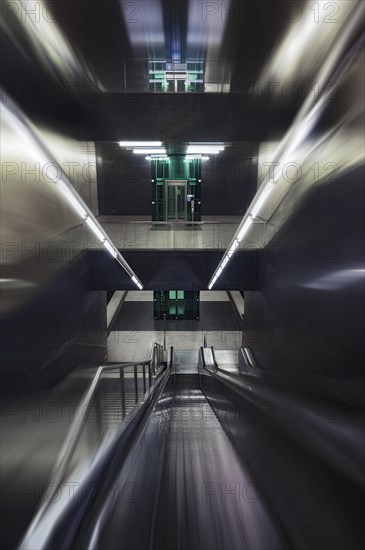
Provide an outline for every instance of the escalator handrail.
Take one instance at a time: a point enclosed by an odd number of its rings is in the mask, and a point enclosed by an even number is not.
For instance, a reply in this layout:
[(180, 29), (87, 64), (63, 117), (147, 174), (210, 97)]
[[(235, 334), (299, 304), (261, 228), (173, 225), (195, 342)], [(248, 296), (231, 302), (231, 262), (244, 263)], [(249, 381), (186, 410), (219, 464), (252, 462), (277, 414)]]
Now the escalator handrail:
[[(73, 424), (70, 428), (62, 445), (54, 466), (49, 477), (51, 481), (51, 495), (48, 487), (47, 492), (47, 499), (43, 499), (43, 502), (37, 511), (27, 530), (22, 542), (19, 548), (26, 548), (23, 544), (29, 537), (30, 533), (35, 531), (36, 528), (42, 520), (46, 511), (56, 494), (78, 443), (82, 431), (86, 421), (86, 413), (89, 408), (102, 375), (104, 371), (147, 365), (152, 366), (156, 356), (156, 349), (161, 345), (155, 342), (153, 345), (150, 358), (144, 361), (121, 363), (110, 365), (100, 365), (97, 369), (90, 385), (80, 403), (76, 411)], [(153, 384), (146, 393), (145, 396), (149, 395), (154, 388)], [(160, 366), (158, 363), (158, 370)]]
[(219, 368), (218, 363), (216, 359), (215, 350), (214, 346), (211, 346), (211, 350), (214, 363), (214, 365), (217, 371)]
[(199, 350), (200, 355), (202, 363), (202, 367), (205, 368), (206, 368), (206, 362), (204, 352), (205, 347), (203, 346), (201, 346)]
[(174, 347), (172, 346), (171, 345), (170, 352), (170, 357), (169, 368), (171, 372), (173, 365), (174, 350)]
[(74, 422), (68, 434), (62, 447), (54, 467), (54, 471), (56, 476), (57, 482), (61, 480), (74, 450), (77, 444), (79, 436), (85, 423), (86, 417), (86, 412), (90, 405), (103, 372), (107, 370), (113, 370), (117, 368), (127, 368), (137, 366), (149, 365), (153, 363), (155, 349), (158, 344), (154, 343), (149, 360), (134, 362), (129, 362), (125, 364), (109, 365), (103, 365), (99, 366), (88, 390), (84, 398), (77, 409)]

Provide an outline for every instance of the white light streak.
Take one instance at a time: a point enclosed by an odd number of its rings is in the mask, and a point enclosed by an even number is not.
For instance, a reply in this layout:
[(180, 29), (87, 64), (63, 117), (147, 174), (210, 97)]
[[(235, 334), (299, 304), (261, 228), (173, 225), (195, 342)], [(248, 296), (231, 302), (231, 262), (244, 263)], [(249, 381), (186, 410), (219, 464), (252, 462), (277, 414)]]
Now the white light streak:
[(87, 224), (94, 233), (98, 239), (102, 242), (103, 242), (105, 238), (103, 234), (94, 222), (90, 217), (87, 217), (86, 222)]
[(166, 150), (163, 148), (141, 148), (139, 149), (134, 149), (133, 152), (134, 154), (141, 155), (150, 155), (154, 154), (159, 155), (157, 154), (166, 155)]
[(113, 257), (115, 258), (117, 257), (117, 253), (113, 246), (106, 240), (103, 243), (104, 246)]
[(160, 141), (122, 141), (118, 144), (122, 147), (158, 147), (162, 146), (162, 142)]
[(88, 216), (86, 211), (64, 182), (60, 181), (61, 182), (58, 182), (57, 186), (65, 197), (74, 210), (84, 219)]

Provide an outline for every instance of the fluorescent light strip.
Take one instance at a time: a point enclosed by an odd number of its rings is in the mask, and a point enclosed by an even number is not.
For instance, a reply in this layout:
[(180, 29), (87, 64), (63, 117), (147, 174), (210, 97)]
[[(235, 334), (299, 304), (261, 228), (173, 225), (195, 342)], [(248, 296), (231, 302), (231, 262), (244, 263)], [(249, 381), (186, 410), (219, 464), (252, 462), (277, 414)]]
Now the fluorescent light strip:
[(158, 156), (152, 155), (154, 156), (146, 156), (145, 159), (149, 161), (154, 160), (161, 160), (168, 161), (169, 159), (167, 155)]
[(111, 244), (106, 240), (103, 243), (104, 246), (113, 257), (116, 258), (117, 256), (117, 252)]
[(240, 243), (243, 237), (246, 233), (251, 225), (252, 225), (252, 218), (250, 217), (248, 217), (244, 223), (237, 236), (237, 239)]
[(118, 144), (122, 147), (159, 147), (163, 144), (162, 143), (161, 141), (122, 141)]
[(219, 276), (215, 275), (212, 280), (212, 281), (208, 287), (209, 290), (213, 287), (215, 283), (218, 278), (218, 277)]
[(225, 146), (225, 143), (221, 142), (191, 142), (188, 144), (188, 148), (198, 148), (203, 149), (201, 148), (208, 149), (217, 149), (224, 150)]
[(87, 224), (94, 233), (98, 239), (102, 242), (103, 242), (105, 238), (103, 234), (99, 229), (92, 219), (89, 217), (87, 217), (86, 222)]
[(134, 275), (131, 278), (132, 280), (141, 291), (143, 288), (143, 286), (141, 284)]
[(239, 245), (239, 243), (242, 239), (253, 222), (251, 217), (247, 218), (228, 252), (224, 257), (217, 270), (211, 282), (208, 287), (209, 291), (211, 289), (222, 272), (224, 270), (230, 259)]
[(142, 154), (144, 155), (157, 154), (155, 155), (162, 154), (162, 155), (166, 154), (166, 150), (163, 148), (156, 148), (152, 149), (146, 148), (142, 148), (138, 149), (134, 149), (133, 152), (135, 154)]
[(239, 244), (239, 241), (235, 240), (228, 252), (227, 255), (229, 259), (231, 258)]
[(208, 145), (213, 147), (217, 147), (220, 145), (224, 145), (225, 142), (223, 141), (189, 141), (189, 145)]
[(189, 146), (187, 149), (187, 154), (218, 154), (225, 149), (223, 148), (225, 147), (217, 147), (193, 146)]
[(224, 257), (209, 285), (208, 287), (209, 291), (214, 285), (217, 280), (225, 268), (236, 249), (239, 245), (239, 242), (236, 238), (235, 240), (228, 252)]
[(216, 281), (216, 279), (213, 279), (209, 286), (208, 287), (209, 290), (211, 290), (211, 289), (214, 285)]
[(208, 148), (219, 149), (223, 150), (225, 147), (226, 146), (222, 143), (189, 143), (188, 146), (190, 148)]
[(57, 184), (59, 186), (58, 187), (62, 192), (65, 197), (73, 208), (82, 218), (86, 218), (87, 217), (87, 213), (86, 211), (80, 203), (75, 196), (65, 184), (61, 181)]
[(254, 218), (255, 218), (271, 192), (274, 186), (274, 184), (270, 182), (266, 187), (261, 193), (254, 205), (250, 213), (253, 219)]
[(196, 155), (198, 154), (203, 156), (208, 155), (216, 155), (220, 154), (221, 151), (213, 150), (201, 150), (197, 151), (188, 151), (188, 154), (191, 155)]
[(194, 150), (198, 151), (203, 150), (213, 150), (222, 151), (226, 148), (224, 146), (218, 145), (219, 146), (211, 145), (189, 145), (188, 148), (188, 150), (194, 151)]

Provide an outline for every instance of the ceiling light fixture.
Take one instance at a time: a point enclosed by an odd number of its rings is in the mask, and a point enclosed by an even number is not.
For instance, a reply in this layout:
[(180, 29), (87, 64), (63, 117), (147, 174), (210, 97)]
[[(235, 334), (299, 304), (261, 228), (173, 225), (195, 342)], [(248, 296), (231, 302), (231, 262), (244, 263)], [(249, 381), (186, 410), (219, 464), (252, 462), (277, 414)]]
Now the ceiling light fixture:
[(162, 142), (160, 141), (122, 141), (118, 144), (122, 147), (158, 147), (162, 146)]
[(166, 150), (163, 148), (136, 148), (138, 149), (133, 149), (133, 153), (139, 155), (137, 154), (143, 155), (147, 155), (154, 154), (158, 155), (159, 154), (164, 155), (166, 154)]
[(217, 146), (219, 147), (213, 146), (193, 146), (189, 145), (187, 150), (187, 154), (218, 154), (224, 150), (224, 146)]

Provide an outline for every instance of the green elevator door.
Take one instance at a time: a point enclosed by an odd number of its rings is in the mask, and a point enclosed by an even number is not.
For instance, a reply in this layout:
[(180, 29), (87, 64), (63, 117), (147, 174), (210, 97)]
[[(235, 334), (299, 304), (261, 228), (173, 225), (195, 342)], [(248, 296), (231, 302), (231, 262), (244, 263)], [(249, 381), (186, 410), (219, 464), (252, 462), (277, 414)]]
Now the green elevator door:
[(186, 220), (186, 185), (168, 185), (167, 190), (168, 198), (167, 196), (168, 207), (167, 212), (167, 216), (169, 220)]

